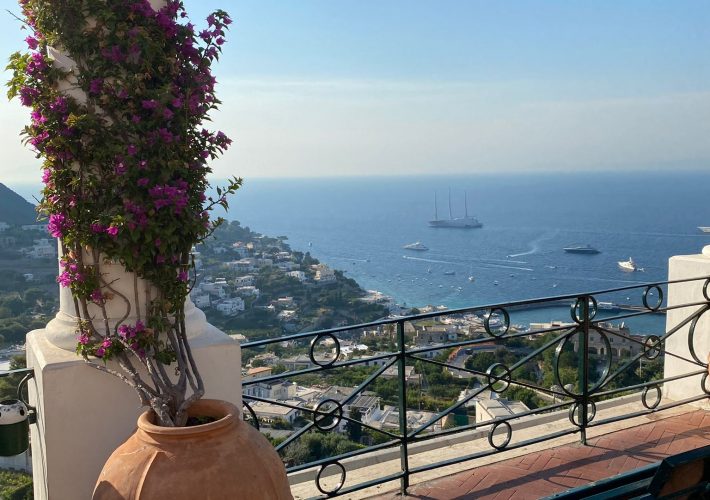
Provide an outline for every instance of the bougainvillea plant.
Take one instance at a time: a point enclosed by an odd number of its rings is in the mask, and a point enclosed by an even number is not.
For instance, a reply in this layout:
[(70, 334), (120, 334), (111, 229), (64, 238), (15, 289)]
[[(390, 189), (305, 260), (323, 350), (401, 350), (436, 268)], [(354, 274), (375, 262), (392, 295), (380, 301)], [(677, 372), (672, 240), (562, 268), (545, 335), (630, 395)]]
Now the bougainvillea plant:
[[(210, 210), (219, 206), (227, 208), (226, 195), (236, 192), (242, 180), (234, 178), (213, 197), (207, 197), (209, 161), (221, 155), (232, 142), (225, 134), (202, 128), (211, 111), (219, 107), (211, 66), (219, 58), (231, 20), (225, 11), (216, 11), (207, 18), (207, 27), (200, 32), (190, 23), (182, 1), (167, 1), (155, 10), (147, 0), (20, 0), (29, 51), (11, 55), (9, 68), (12, 72), (8, 95), (31, 109), (31, 123), (23, 129), (25, 139), (43, 161), (43, 195), (39, 209), (48, 219), (48, 230), (60, 241), (62, 253), (58, 283), (71, 289), (77, 319), (77, 351), (90, 365), (121, 378), (136, 390), (143, 404), (153, 408), (161, 426), (185, 426), (188, 407), (205, 393), (187, 338), (184, 305), (190, 287), (191, 249), (212, 232), (222, 219), (210, 220)], [(119, 263), (134, 276), (134, 297), (119, 293), (101, 269), (109, 263)], [(138, 296), (138, 277), (150, 284), (142, 298)], [(122, 319), (110, 320), (106, 309), (125, 311)]]

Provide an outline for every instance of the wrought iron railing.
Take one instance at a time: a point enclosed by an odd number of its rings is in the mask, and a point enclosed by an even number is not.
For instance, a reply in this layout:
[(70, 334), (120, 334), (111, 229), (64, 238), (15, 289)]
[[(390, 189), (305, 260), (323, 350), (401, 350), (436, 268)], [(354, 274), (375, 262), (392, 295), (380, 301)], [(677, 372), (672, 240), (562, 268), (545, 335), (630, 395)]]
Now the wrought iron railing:
[[(257, 427), (269, 421), (277, 422), (276, 412), (260, 411), (261, 407), (282, 409), (282, 415), (297, 412), (308, 417), (299, 419), (291, 433), (275, 446), (284, 459), (290, 474), (314, 472), (316, 489), (324, 496), (336, 496), (399, 479), (402, 492), (406, 491), (412, 475), (576, 433), (585, 444), (588, 429), (709, 398), (710, 392), (705, 354), (696, 352), (694, 339), (700, 319), (710, 308), (710, 277), (706, 277), (626, 286), (607, 290), (428, 313), (275, 338), (251, 340), (242, 345), (244, 359), (271, 349), (283, 351), (283, 343), (302, 356), (289, 358), (287, 371), (257, 378), (247, 378), (243, 381), (245, 416)], [(365, 432), (370, 440), (365, 447), (355, 442), (348, 451), (299, 461), (288, 450), (311, 433), (341, 433), (353, 427)], [(435, 448), (439, 439), (459, 435), (468, 440), (486, 436), (487, 448), (416, 465), (410, 463), (420, 442), (428, 441)], [(334, 382), (334, 373), (354, 383), (347, 394), (328, 392), (308, 401), (308, 396), (292, 395), (295, 386), (285, 385), (286, 397), (273, 397), (278, 382), (292, 384), (307, 379), (324, 387)], [(378, 466), (380, 475), (351, 484), (347, 476), (369, 455), (398, 449), (399, 466), (394, 473)], [(514, 320), (522, 318), (529, 323), (531, 309), (568, 306), (570, 322), (518, 327)], [(537, 401), (527, 406), (508, 404), (509, 414), (499, 415), (485, 409), (486, 402), (500, 400), (517, 388), (524, 389), (526, 398)], [(700, 383), (695, 394), (679, 400), (662, 399), (662, 387), (686, 379), (688, 384)], [(695, 287), (698, 299), (689, 303), (667, 305), (668, 287)], [(369, 344), (390, 345), (390, 350), (360, 357), (350, 344), (364, 341), (374, 338)], [(666, 350), (666, 342), (680, 331), (688, 334), (687, 353)], [(665, 377), (661, 360), (672, 358), (688, 368), (681, 374)], [(538, 419), (559, 424), (552, 432), (528, 431)], [(396, 394), (381, 389), (378, 380), (393, 377), (397, 382)], [(359, 399), (364, 393), (371, 396), (368, 415), (363, 415)], [(628, 410), (629, 404), (608, 410), (619, 397), (639, 407)], [(485, 368), (480, 366), (485, 351), (497, 359)], [(446, 407), (422, 412), (422, 404), (432, 404), (432, 400)], [(476, 400), (482, 408), (473, 421), (471, 405)], [(452, 398), (449, 385), (463, 388), (458, 398)], [(448, 396), (436, 398), (430, 393), (448, 389)], [(664, 314), (674, 315), (674, 324), (665, 324)], [(429, 382), (426, 376), (439, 378), (443, 385)], [(624, 328), (633, 323), (638, 336)], [(559, 423), (564, 410), (567, 424)], [(398, 416), (395, 423), (383, 415)], [(521, 437), (512, 439), (518, 429)]]

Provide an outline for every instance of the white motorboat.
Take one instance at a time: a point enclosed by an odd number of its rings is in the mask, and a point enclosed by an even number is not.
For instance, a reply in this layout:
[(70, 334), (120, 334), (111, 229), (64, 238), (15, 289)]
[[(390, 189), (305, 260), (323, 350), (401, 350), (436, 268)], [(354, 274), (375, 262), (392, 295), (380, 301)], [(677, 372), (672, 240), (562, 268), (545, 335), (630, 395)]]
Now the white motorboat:
[(416, 251), (426, 251), (430, 249), (424, 245), (419, 241), (417, 241), (417, 242), (409, 244), (403, 246), (404, 249)]
[(626, 272), (633, 272), (638, 270), (638, 268), (636, 264), (631, 257), (630, 257), (628, 261), (620, 261), (617, 263), (619, 268), (623, 271)]

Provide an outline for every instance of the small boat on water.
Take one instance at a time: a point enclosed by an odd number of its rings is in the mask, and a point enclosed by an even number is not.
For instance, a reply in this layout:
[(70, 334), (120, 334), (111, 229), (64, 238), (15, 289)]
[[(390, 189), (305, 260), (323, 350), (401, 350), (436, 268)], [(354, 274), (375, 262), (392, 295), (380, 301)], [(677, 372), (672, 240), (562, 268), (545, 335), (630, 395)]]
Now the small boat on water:
[(698, 228), (701, 232), (706, 233), (710, 233), (710, 227), (702, 226), (698, 226)]
[(587, 243), (586, 245), (571, 245), (562, 249), (567, 253), (584, 254), (597, 254), (601, 252)]
[(455, 275), (455, 271), (450, 270), (448, 271), (444, 271), (444, 273), (442, 274), (449, 276)]
[(417, 241), (417, 242), (409, 244), (403, 246), (404, 249), (416, 251), (427, 251), (430, 249), (424, 245), (419, 241)]
[(633, 272), (638, 270), (638, 268), (636, 264), (631, 257), (626, 261), (620, 261), (617, 263), (619, 268), (623, 271), (626, 272)]
[(470, 282), (474, 282), (475, 281), (475, 277), (472, 275), (471, 274), (468, 278), (469, 283)]

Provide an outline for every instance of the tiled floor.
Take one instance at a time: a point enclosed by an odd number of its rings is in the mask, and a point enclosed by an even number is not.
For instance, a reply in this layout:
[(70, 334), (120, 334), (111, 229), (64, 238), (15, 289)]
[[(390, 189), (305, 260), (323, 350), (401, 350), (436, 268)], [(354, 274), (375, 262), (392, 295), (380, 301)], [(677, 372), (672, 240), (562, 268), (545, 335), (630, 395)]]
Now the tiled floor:
[[(512, 499), (517, 500), (536, 499), (593, 481), (605, 478), (658, 461), (667, 456), (710, 444), (710, 411), (691, 411), (685, 414), (659, 420), (632, 428), (608, 434), (589, 440), (587, 447), (580, 444), (563, 446), (484, 466), (410, 487), (407, 498), (425, 500), (464, 499)], [(377, 496), (380, 500), (402, 498), (394, 493)]]

